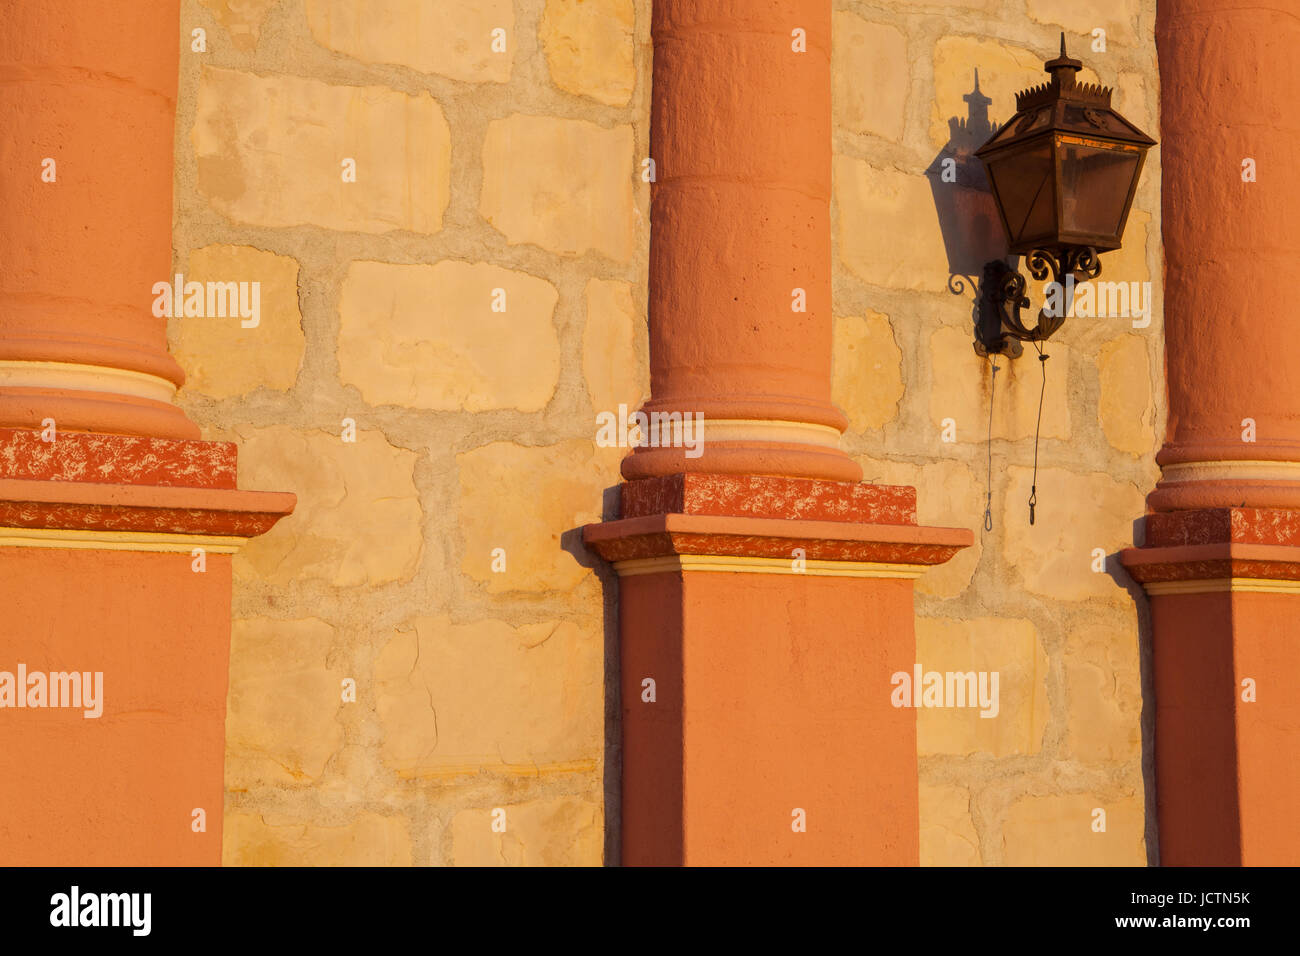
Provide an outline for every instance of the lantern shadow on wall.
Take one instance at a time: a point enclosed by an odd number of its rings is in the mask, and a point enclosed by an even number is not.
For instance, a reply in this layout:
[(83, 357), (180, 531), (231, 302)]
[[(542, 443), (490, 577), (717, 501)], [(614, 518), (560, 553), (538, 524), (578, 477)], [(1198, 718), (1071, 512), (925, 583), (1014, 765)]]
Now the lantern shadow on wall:
[[(987, 228), (988, 208), (966, 150), (979, 125), (987, 122), (988, 99), (976, 88), (966, 97), (969, 113), (965, 124), (950, 120), (954, 138), (931, 166), (931, 183), (949, 257), (951, 289), (953, 275), (980, 275), (975, 310), (975, 349), (981, 354), (1020, 355), (1022, 341), (1041, 343), (1064, 324), (1070, 303), (1058, 294), (1056, 308), (1040, 310), (1035, 326), (1026, 326), (1019, 313), (1029, 305), (1024, 277), (1004, 257), (1024, 255), (1031, 278), (1072, 288), (1068, 280), (1094, 280), (1101, 272), (1099, 254), (1119, 248), (1147, 151), (1156, 142), (1111, 107), (1111, 89), (1075, 81), (1083, 63), (1067, 56), (1063, 33), (1059, 56), (1043, 64), (1051, 80), (1017, 94), (1016, 113), (996, 130), (988, 123), (983, 144), (972, 151), (986, 175), (983, 182), (1002, 232), (997, 241), (979, 237)], [(945, 181), (954, 161), (967, 163), (957, 182)], [(969, 186), (957, 190), (962, 174)], [(985, 261), (978, 267), (971, 255)]]
[(971, 92), (962, 96), (967, 104), (967, 117), (949, 117), (950, 138), (926, 170), (948, 261), (948, 288), (954, 294), (963, 294), (967, 286), (976, 289), (985, 264), (990, 256), (1003, 257), (1008, 253), (1005, 235), (983, 165), (974, 153), (997, 129), (989, 118), (988, 109), (992, 101), (981, 92), (976, 68)]

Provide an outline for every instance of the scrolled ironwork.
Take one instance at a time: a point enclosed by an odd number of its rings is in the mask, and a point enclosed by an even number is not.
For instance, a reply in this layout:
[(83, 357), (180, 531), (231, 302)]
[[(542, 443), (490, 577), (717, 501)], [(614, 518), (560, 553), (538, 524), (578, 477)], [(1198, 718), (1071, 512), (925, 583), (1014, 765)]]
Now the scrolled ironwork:
[[(1040, 308), (1035, 326), (1027, 326), (1020, 315), (1031, 304), (1026, 294), (1027, 283), (1023, 275), (1000, 260), (994, 260), (986, 265), (976, 326), (978, 350), (983, 354), (1009, 352), (1010, 340), (1037, 342), (1045, 341), (1064, 324), (1066, 308), (1057, 315)], [(1026, 268), (1035, 282), (1050, 279), (1063, 288), (1062, 305), (1068, 307), (1064, 297), (1065, 280), (1072, 276), (1083, 281), (1094, 279), (1102, 272), (1097, 250), (1090, 246), (1032, 249), (1025, 257)]]

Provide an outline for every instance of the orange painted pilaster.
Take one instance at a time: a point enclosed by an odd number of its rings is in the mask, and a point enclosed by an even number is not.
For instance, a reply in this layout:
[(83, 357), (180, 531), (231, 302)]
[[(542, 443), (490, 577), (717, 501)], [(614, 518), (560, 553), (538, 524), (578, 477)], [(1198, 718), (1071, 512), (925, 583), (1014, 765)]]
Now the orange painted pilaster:
[(0, 865), (218, 865), (221, 859), (225, 711), (230, 641), (231, 554), (294, 509), (294, 495), (238, 490), (234, 445), (194, 440), (199, 429), (169, 400), (184, 376), (166, 349), (165, 320), (151, 314), (153, 283), (170, 280), (172, 160), (179, 22), (177, 2), (124, 4), (102, 0), (43, 0), (0, 8), (0, 337), (0, 803)]
[[(892, 676), (915, 665), (912, 578), (973, 542), (970, 530), (918, 527), (914, 489), (860, 484), (861, 469), (838, 448), (846, 419), (831, 403), (830, 4), (827, 0), (655, 0), (651, 151), (655, 160), (649, 288), (651, 387), (648, 443), (623, 459), (620, 519), (584, 528), (584, 539), (619, 575), (622, 725), (622, 862), (629, 865), (918, 864), (919, 848), (915, 712), (891, 704)], [(654, 414), (703, 415), (702, 446), (672, 446), (673, 429), (655, 426)]]
[(914, 488), (775, 477), (685, 474), (626, 483), (621, 490), (621, 519), (585, 528), (584, 540), (619, 573), (622, 724), (622, 863), (630, 865), (917, 865), (919, 856), (916, 712), (891, 705), (891, 675), (912, 672), (915, 656), (912, 580), (927, 566), (944, 562), (973, 541), (970, 530), (917, 527)]
[(1300, 331), (1291, 320), (1288, 304), (1300, 275), (1291, 247), (1300, 207), (1300, 187), (1289, 174), (1295, 136), (1288, 123), (1300, 85), (1293, 52), (1300, 41), (1300, 23), (1287, 11), (1219, 0), (1161, 0), (1156, 21), (1162, 96), (1163, 237), (1165, 249), (1165, 323), (1169, 412), (1167, 440), (1158, 457), (1163, 476), (1148, 500), (1144, 547), (1126, 550), (1120, 558), (1151, 596), (1154, 656), (1156, 793), (1161, 863), (1168, 865), (1300, 864), (1300, 832), (1289, 819), (1300, 800), (1300, 725), (1292, 692), (1300, 683), (1300, 650), (1289, 623), (1300, 613), (1300, 509), (1300, 457)]

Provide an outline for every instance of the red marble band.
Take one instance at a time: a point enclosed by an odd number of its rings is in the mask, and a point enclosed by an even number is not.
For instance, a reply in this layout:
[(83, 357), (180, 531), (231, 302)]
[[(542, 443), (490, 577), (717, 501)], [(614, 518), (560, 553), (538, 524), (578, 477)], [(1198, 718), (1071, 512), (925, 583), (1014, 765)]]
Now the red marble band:
[(673, 513), (697, 515), (798, 519), (897, 525), (916, 525), (916, 490), (911, 487), (757, 475), (689, 473), (626, 482), (620, 488), (621, 518)]
[(1216, 508), (1190, 511), (1151, 514), (1146, 517), (1146, 548), (1228, 543), (1300, 546), (1300, 513), (1288, 510), (1261, 508)]
[(233, 443), (63, 431), (56, 432), (54, 441), (43, 441), (40, 432), (26, 429), (0, 429), (0, 479), (18, 479), (235, 489), (237, 474), (237, 449)]

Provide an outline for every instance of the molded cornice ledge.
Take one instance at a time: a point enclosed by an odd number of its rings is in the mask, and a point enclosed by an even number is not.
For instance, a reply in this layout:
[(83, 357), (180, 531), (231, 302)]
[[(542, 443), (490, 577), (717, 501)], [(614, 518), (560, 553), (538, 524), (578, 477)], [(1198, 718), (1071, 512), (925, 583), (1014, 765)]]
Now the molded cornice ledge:
[(20, 429), (0, 429), (0, 541), (6, 546), (49, 547), (99, 547), (130, 550), (183, 550), (199, 544), (231, 552), (248, 539), (264, 533), (295, 507), (297, 497), (290, 493), (241, 491), (236, 488), (236, 446), (232, 443), (67, 432), (59, 433), (53, 442), (42, 441), (38, 433)]
[(1214, 508), (1147, 515), (1146, 522), (1147, 543), (1142, 547), (1126, 549), (1120, 553), (1120, 561), (1130, 573), (1150, 594), (1231, 591), (1300, 591), (1300, 512), (1260, 508)]
[(970, 529), (919, 527), (915, 522), (915, 488), (780, 477), (686, 474), (628, 482), (621, 487), (621, 519), (584, 527), (584, 542), (623, 575), (685, 570), (913, 578), (929, 566), (943, 563), (974, 542)]

